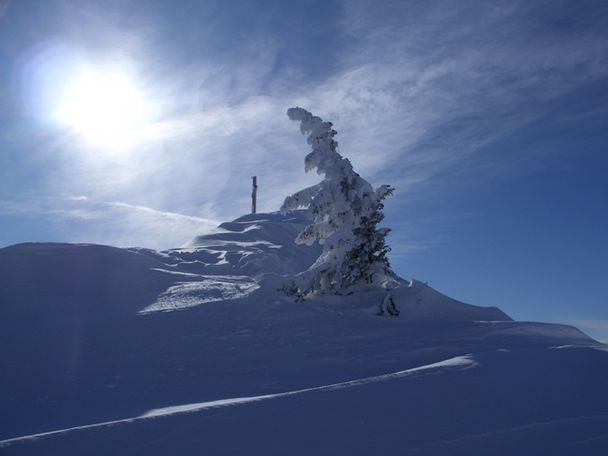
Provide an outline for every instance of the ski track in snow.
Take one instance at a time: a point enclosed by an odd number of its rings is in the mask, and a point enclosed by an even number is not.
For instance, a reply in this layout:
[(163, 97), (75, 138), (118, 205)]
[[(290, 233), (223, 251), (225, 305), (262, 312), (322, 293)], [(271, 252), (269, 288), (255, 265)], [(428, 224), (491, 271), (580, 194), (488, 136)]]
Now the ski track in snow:
[(273, 399), (282, 398), (306, 393), (331, 391), (349, 388), (422, 374), (427, 375), (444, 372), (448, 370), (462, 370), (476, 367), (479, 363), (474, 360), (471, 354), (452, 358), (446, 360), (401, 371), (332, 384), (273, 394), (236, 398), (232, 398), (153, 409), (139, 416), (79, 426), (6, 439), (0, 441), (0, 447), (5, 447), (15, 443), (66, 434), (75, 431), (101, 428), (179, 414), (191, 413), (211, 409), (239, 405)]

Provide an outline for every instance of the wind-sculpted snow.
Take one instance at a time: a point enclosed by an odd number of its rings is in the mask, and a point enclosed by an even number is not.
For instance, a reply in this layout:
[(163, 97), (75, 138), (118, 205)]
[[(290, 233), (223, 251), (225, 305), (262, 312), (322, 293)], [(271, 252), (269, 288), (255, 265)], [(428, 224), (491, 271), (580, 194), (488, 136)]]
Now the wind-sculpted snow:
[(536, 456), (540, 454), (604, 456), (608, 442), (608, 402), (597, 399), (603, 388), (602, 375), (608, 373), (608, 357), (598, 349), (573, 347), (560, 349), (500, 350), (452, 358), (445, 361), (392, 373), (333, 384), (279, 393), (221, 399), (155, 409), (132, 417), (11, 438), (0, 442), (2, 453), (10, 456), (40, 454), (48, 456), (69, 454), (75, 448), (84, 455), (126, 454), (135, 456), (219, 454), (232, 455), (250, 454), (283, 455), (337, 454), (462, 455), (472, 456), (513, 455)]
[(257, 396), (222, 399), (198, 403), (180, 405), (151, 410), (139, 416), (86, 425), (75, 426), (70, 428), (57, 430), (0, 440), (0, 447), (6, 447), (15, 443), (66, 434), (75, 431), (88, 430), (136, 422), (137, 421), (180, 414), (198, 412), (211, 409), (240, 405), (273, 399), (277, 399), (307, 393), (323, 392), (355, 387), (415, 375), (421, 375), (433, 373), (441, 373), (451, 369), (466, 369), (474, 367), (478, 364), (469, 356), (460, 356), (428, 365), (427, 365), (392, 373), (321, 386), (312, 387), (298, 390)]
[[(303, 213), (297, 211), (286, 216), (279, 214), (251, 214), (221, 225), (215, 232), (199, 236), (182, 248), (159, 252), (143, 248), (121, 249), (107, 246), (60, 244), (23, 244), (0, 250), (0, 277), (3, 287), (1, 312), (8, 315), (53, 315), (59, 319), (69, 315), (78, 315), (85, 319), (122, 314), (146, 314), (157, 311), (181, 310), (206, 303), (245, 298), (261, 285), (267, 284), (261, 295), (262, 299), (271, 299), (281, 285), (281, 280), (269, 281), (269, 275), (293, 274), (306, 270), (320, 254), (320, 248), (294, 244), (294, 240), (306, 222)], [(449, 298), (416, 281), (410, 283), (403, 281), (403, 286), (393, 291), (397, 305), (404, 310), (402, 318), (412, 320), (510, 320), (501, 310), (468, 305)], [(385, 297), (368, 293), (341, 300), (352, 301), (356, 308), (364, 296), (367, 308), (375, 311)]]
[(206, 268), (208, 274), (216, 271), (220, 274), (231, 273), (251, 275), (262, 273), (294, 274), (305, 270), (316, 260), (320, 253), (320, 247), (297, 246), (294, 241), (307, 222), (303, 211), (295, 211), (287, 215), (277, 213), (267, 214), (252, 214), (241, 217), (234, 221), (221, 224), (215, 232), (197, 237), (180, 249), (176, 249), (168, 252), (180, 267), (188, 267), (188, 262), (194, 261), (202, 255), (215, 256), (214, 260), (210, 261)]
[[(604, 379), (608, 377), (608, 353), (575, 327), (513, 321), (499, 309), (465, 304), (443, 295), (422, 282), (402, 280), (392, 292), (401, 316), (393, 318), (375, 316), (385, 291), (374, 287), (358, 287), (349, 295), (314, 295), (299, 303), (280, 291), (282, 271), (290, 274), (308, 268), (320, 251), (293, 243), (304, 223), (300, 215), (252, 214), (222, 225), (216, 232), (195, 238), (188, 246), (161, 252), (140, 248), (125, 249), (87, 244), (23, 244), (0, 249), (0, 440), (50, 433), (46, 438), (20, 441), (0, 450), (1, 454), (182, 454), (379, 454), (434, 454), (430, 443), (448, 443), (467, 436), (470, 448), (486, 445), (493, 435), (525, 436), (526, 424), (541, 423), (530, 432), (545, 436), (546, 429), (559, 429), (562, 443), (578, 435), (586, 454), (605, 441), (597, 430), (603, 422), (600, 417), (608, 413)], [(478, 364), (475, 369), (449, 369), (444, 365), (418, 373), (415, 368), (469, 355)], [(580, 430), (580, 423), (590, 423), (589, 430)]]
[(161, 311), (166, 311), (179, 310), (211, 302), (226, 301), (236, 299), (243, 298), (259, 287), (253, 280), (247, 277), (239, 276), (210, 276), (208, 277), (199, 277), (197, 281), (193, 282), (185, 282), (172, 286), (166, 291), (159, 296), (156, 302), (140, 311), (139, 314), (144, 314)]

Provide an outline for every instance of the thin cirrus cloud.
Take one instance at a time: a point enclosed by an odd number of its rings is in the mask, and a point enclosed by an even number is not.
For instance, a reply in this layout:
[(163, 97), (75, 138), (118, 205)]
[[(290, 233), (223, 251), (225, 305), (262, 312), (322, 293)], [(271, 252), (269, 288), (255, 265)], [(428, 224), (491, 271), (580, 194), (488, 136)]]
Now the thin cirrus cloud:
[(216, 220), (180, 214), (168, 211), (161, 211), (148, 207), (116, 201), (99, 201), (83, 196), (60, 198), (30, 198), (17, 201), (0, 201), (0, 215), (27, 217), (48, 223), (47, 234), (51, 240), (115, 245), (120, 247), (147, 246), (158, 248), (173, 248), (186, 243), (196, 234), (210, 231), (220, 223)]
[[(241, 87), (242, 100), (223, 106), (220, 126), (232, 125), (231, 134), (221, 140), (233, 161), (247, 165), (230, 172), (230, 180), (245, 181), (252, 173), (262, 173), (261, 182), (270, 184), (264, 201), (269, 210), (275, 209), (296, 184), (302, 186), (314, 180), (314, 176), (304, 177), (300, 169), (307, 146), (295, 127), (284, 118), (285, 108), (292, 105), (304, 106), (335, 124), (342, 153), (350, 158), (361, 173), (375, 183), (391, 182), (405, 201), (425, 199), (430, 193), (419, 191), (433, 185), (435, 191), (441, 191), (438, 175), (467, 173), (471, 181), (520, 172), (519, 167), (541, 167), (557, 151), (552, 148), (540, 151), (509, 151), (502, 156), (493, 155), (492, 144), (517, 133), (521, 129), (551, 112), (552, 102), (608, 75), (607, 43), (595, 29), (578, 28), (570, 34), (557, 33), (549, 27), (537, 26), (540, 11), (521, 3), (508, 6), (455, 7), (453, 12), (432, 6), (405, 11), (396, 11), (395, 17), (409, 17), (406, 26), (400, 21), (386, 21), (387, 13), (379, 17), (369, 14), (369, 4), (348, 2), (345, 6), (340, 33), (353, 38), (335, 51), (336, 64), (326, 79), (311, 81), (299, 76), (297, 69), (289, 68), (277, 73), (262, 97), (253, 83)], [(240, 207), (246, 207), (243, 197), (230, 192), (218, 195), (218, 210), (227, 216), (237, 215), (221, 209), (228, 197), (241, 199)], [(223, 69), (237, 81), (249, 68), (241, 62), (233, 67), (228, 64)], [(272, 169), (255, 166), (272, 162)], [(491, 163), (483, 161), (484, 155), (492, 155)], [(276, 52), (287, 52), (279, 47)]]
[[(302, 105), (335, 123), (342, 152), (350, 158), (364, 175), (377, 182), (389, 179), (406, 195), (420, 185), (431, 182), (438, 173), (453, 168), (459, 173), (464, 161), (474, 170), (479, 153), (488, 153), (488, 146), (547, 114), (551, 102), (583, 86), (608, 75), (608, 62), (605, 42), (592, 30), (555, 36), (549, 31), (536, 33), (524, 18), (535, 12), (521, 4), (516, 7), (481, 7), (469, 21), (457, 13), (449, 14), (433, 8), (410, 12), (406, 30), (401, 22), (383, 23), (385, 16), (368, 18), (368, 5), (347, 7), (341, 32), (348, 36), (364, 35), (365, 39), (356, 39), (335, 52), (338, 64), (326, 79), (312, 82), (298, 78), (296, 70), (278, 73), (264, 96), (257, 95), (255, 84), (245, 82), (241, 88), (244, 99), (223, 108), (224, 119), (236, 119), (235, 137), (226, 142), (226, 152), (239, 161), (245, 156), (251, 163), (263, 163), (285, 150), (299, 149), (302, 157), (306, 152), (306, 145), (295, 128), (282, 118), (285, 108), (292, 105)], [(300, 168), (300, 159), (274, 160), (273, 175), (284, 175), (283, 184), (293, 183), (293, 170)], [(484, 169), (484, 174), (511, 172), (504, 164), (516, 161), (517, 150), (495, 162), (493, 170)], [(237, 80), (250, 69), (241, 63), (223, 70)], [(254, 146), (271, 136), (273, 149)], [(269, 202), (270, 206), (278, 206), (278, 197)], [(540, 155), (537, 165), (547, 156)], [(251, 172), (243, 168), (243, 177)]]
[[(344, 20), (347, 33), (361, 43), (346, 52), (344, 73), (318, 89), (319, 103), (325, 111), (339, 110), (337, 118), (344, 134), (343, 143), (372, 175), (386, 173), (389, 166), (408, 184), (429, 181), (439, 170), (461, 166), (463, 161), (474, 162), (478, 153), (491, 143), (509, 135), (552, 110), (548, 103), (583, 86), (608, 76), (608, 57), (605, 32), (580, 27), (569, 33), (558, 32), (549, 27), (544, 30), (539, 11), (522, 3), (506, 6), (490, 2), (473, 8), (466, 6), (412, 8), (411, 4), (396, 5), (394, 14), (399, 20), (384, 21), (388, 16), (374, 17), (366, 4), (353, 1)], [(497, 173), (505, 162), (504, 158), (496, 162)]]
[[(249, 21), (238, 22), (249, 37), (244, 43), (229, 35), (231, 18), (221, 16), (212, 28), (192, 27), (175, 43), (162, 34), (171, 29), (158, 17), (141, 16), (129, 35), (121, 34), (122, 46), (149, 70), (145, 90), (161, 104), (164, 114), (146, 131), (147, 137), (121, 158), (111, 160), (96, 152), (84, 154), (77, 140), (61, 146), (64, 151), (55, 165), (63, 179), (40, 183), (40, 193), (55, 195), (77, 194), (94, 195), (95, 201), (127, 201), (132, 205), (223, 220), (237, 217), (249, 209), (250, 176), (257, 175), (260, 183), (259, 208), (266, 211), (277, 210), (285, 195), (315, 182), (319, 177), (303, 173), (303, 159), (309, 146), (285, 115), (286, 108), (299, 104), (335, 124), (342, 153), (351, 159), (356, 169), (374, 184), (390, 183), (397, 187), (398, 198), (386, 208), (398, 214), (404, 204), (419, 203), (450, 188), (450, 180), (438, 176), (466, 176), (468, 183), (521, 171), (517, 167), (542, 167), (555, 150), (494, 152), (492, 145), (548, 114), (554, 101), (608, 75), (607, 33), (590, 24), (573, 24), (570, 31), (556, 30), (542, 5), (523, 2), (469, 2), (439, 3), (384, 2), (382, 8), (373, 8), (370, 2), (335, 2), (331, 15), (297, 29), (280, 26), (284, 18), (272, 16), (273, 8)], [(131, 238), (132, 223), (117, 221), (106, 241), (120, 243)], [(166, 217), (148, 225), (159, 234), (145, 236), (149, 247), (155, 247), (165, 228), (160, 220), (175, 222)], [(92, 11), (81, 18), (95, 17), (96, 30), (104, 31), (103, 11), (91, 5)], [(567, 16), (565, 4), (559, 3), (550, 9), (555, 17)], [(206, 43), (234, 43), (226, 52), (206, 47)], [(332, 37), (326, 46), (313, 32)], [(435, 244), (435, 239), (420, 239), (421, 247)], [(108, 210), (107, 206), (90, 206), (89, 210)], [(415, 227), (402, 227), (416, 233)]]

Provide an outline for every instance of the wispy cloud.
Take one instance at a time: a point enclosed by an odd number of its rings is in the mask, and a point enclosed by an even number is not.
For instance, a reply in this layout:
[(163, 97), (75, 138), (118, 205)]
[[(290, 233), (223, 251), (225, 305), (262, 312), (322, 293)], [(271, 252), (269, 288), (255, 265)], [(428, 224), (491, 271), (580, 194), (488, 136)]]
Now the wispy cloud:
[[(482, 152), (490, 152), (487, 146), (547, 113), (551, 108), (547, 103), (590, 82), (608, 76), (608, 47), (605, 38), (592, 29), (566, 33), (544, 26), (535, 7), (521, 2), (509, 4), (456, 2), (444, 7), (429, 3), (416, 6), (403, 2), (389, 2), (380, 15), (366, 2), (349, 2), (343, 23), (346, 32), (358, 44), (345, 52), (343, 72), (316, 90), (311, 100), (340, 126), (341, 146), (373, 177), (387, 173), (406, 189), (434, 179), (439, 171), (474, 163)], [(518, 151), (512, 151), (505, 157), (497, 157), (494, 172), (501, 172)]]
[[(200, 134), (221, 144), (222, 153), (243, 166), (231, 168), (228, 180), (245, 181), (250, 174), (262, 174), (260, 181), (270, 184), (264, 201), (269, 209), (277, 208), (294, 183), (309, 182), (312, 178), (298, 177), (306, 147), (293, 126), (283, 117), (285, 109), (292, 105), (301, 105), (333, 122), (338, 130), (341, 150), (364, 176), (377, 183), (392, 182), (404, 199), (424, 198), (427, 193), (419, 190), (430, 184), (439, 184), (437, 175), (468, 173), (472, 181), (512, 172), (517, 163), (527, 166), (542, 166), (554, 151), (551, 147), (537, 155), (533, 163), (522, 158), (528, 151), (515, 150), (482, 163), (480, 157), (493, 154), (491, 145), (546, 114), (551, 108), (548, 103), (608, 74), (608, 45), (593, 29), (560, 34), (534, 26), (540, 12), (525, 3), (476, 5), (459, 2), (446, 9), (433, 5), (413, 7), (402, 2), (387, 3), (378, 17), (368, 2), (344, 2), (339, 32), (348, 38), (334, 53), (336, 63), (325, 79), (312, 82), (292, 67), (271, 77), (257, 68), (257, 63), (227, 63), (220, 72), (239, 82), (239, 97), (233, 97), (224, 78), (205, 77), (200, 87), (201, 107), (200, 119), (193, 121), (214, 126)], [(259, 40), (252, 39), (246, 54), (259, 55), (265, 69), (285, 50), (276, 44), (277, 38), (270, 33)], [(235, 215), (223, 208), (222, 194), (218, 194), (216, 210), (227, 216)], [(258, 81), (270, 79), (263, 96)], [(310, 65), (314, 67), (314, 51), (309, 51)], [(258, 75), (251, 80), (246, 77), (248, 73)]]
[[(483, 179), (515, 172), (517, 167), (543, 166), (555, 151), (545, 147), (530, 159), (529, 151), (514, 150), (497, 155), (491, 145), (547, 114), (553, 101), (585, 85), (608, 76), (608, 41), (605, 31), (589, 24), (574, 24), (570, 32), (556, 29), (537, 2), (470, 2), (436, 3), (384, 2), (381, 9), (367, 1), (348, 1), (330, 4), (332, 16), (300, 28), (288, 26), (270, 10), (249, 20), (246, 3), (229, 27), (216, 24), (234, 19), (217, 16), (209, 28), (189, 27), (184, 50), (168, 42), (162, 17), (138, 17), (138, 33), (122, 36), (125, 50), (150, 71), (143, 78), (145, 92), (159, 103), (164, 113), (144, 133), (145, 139), (120, 156), (89, 149), (76, 141), (62, 142), (51, 163), (42, 163), (57, 172), (45, 176), (37, 191), (44, 195), (86, 194), (98, 201), (127, 201), (136, 207), (151, 207), (163, 212), (194, 214), (222, 220), (238, 216), (249, 209), (250, 176), (259, 176), (259, 210), (277, 210), (284, 196), (317, 181), (316, 176), (303, 174), (303, 160), (308, 147), (284, 112), (289, 106), (300, 105), (335, 123), (341, 152), (352, 160), (357, 170), (375, 184), (390, 183), (397, 187), (397, 202), (391, 207), (418, 202)], [(103, 11), (96, 8), (83, 17), (94, 17), (96, 30), (104, 28)], [(248, 37), (243, 44), (228, 32), (244, 26)], [(220, 52), (204, 44), (232, 42), (229, 52)], [(332, 36), (330, 42), (317, 36)]]
[(52, 240), (67, 240), (73, 242), (84, 242), (115, 245), (124, 247), (131, 246), (139, 246), (155, 248), (167, 248), (176, 247), (186, 243), (198, 233), (208, 232), (219, 224), (217, 220), (153, 209), (153, 208), (116, 201), (108, 202), (92, 200), (84, 195), (62, 198), (29, 198), (16, 201), (0, 201), (0, 215), (16, 215), (36, 218), (46, 225)]

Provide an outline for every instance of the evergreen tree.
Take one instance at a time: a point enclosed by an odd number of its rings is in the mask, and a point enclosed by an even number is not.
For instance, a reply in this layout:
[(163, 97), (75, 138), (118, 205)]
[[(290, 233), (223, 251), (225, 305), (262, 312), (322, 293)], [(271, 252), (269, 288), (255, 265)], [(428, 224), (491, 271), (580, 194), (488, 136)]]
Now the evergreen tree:
[[(351, 162), (337, 152), (337, 143), (333, 138), (337, 133), (329, 123), (301, 108), (297, 107), (287, 110), (289, 118), (300, 122), (301, 133), (308, 135), (307, 141), (313, 150), (305, 157), (305, 172), (315, 169), (324, 178), (319, 184), (296, 193), (286, 198), (281, 209), (283, 213), (302, 207), (306, 208), (311, 223), (296, 237), (296, 243), (311, 245), (316, 241), (323, 245), (322, 253), (310, 269), (298, 275), (288, 286), (288, 292), (302, 297), (314, 292), (340, 292), (359, 284), (367, 284), (390, 288), (397, 280), (391, 269), (387, 255), (390, 250), (385, 238), (391, 229), (377, 227), (383, 219), (383, 200), (394, 192), (388, 184), (375, 189), (364, 179), (354, 171)], [(389, 307), (397, 313), (389, 293)]]

